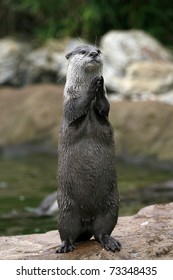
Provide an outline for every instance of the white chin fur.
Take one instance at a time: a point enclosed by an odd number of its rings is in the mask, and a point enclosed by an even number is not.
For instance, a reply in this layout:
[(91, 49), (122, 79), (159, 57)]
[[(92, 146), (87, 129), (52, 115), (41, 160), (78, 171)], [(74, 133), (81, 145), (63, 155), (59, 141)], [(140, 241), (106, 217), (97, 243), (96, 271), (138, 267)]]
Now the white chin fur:
[(95, 61), (91, 62), (90, 62), (85, 66), (85, 70), (88, 72), (90, 72), (94, 71), (99, 70), (100, 67), (100, 63)]

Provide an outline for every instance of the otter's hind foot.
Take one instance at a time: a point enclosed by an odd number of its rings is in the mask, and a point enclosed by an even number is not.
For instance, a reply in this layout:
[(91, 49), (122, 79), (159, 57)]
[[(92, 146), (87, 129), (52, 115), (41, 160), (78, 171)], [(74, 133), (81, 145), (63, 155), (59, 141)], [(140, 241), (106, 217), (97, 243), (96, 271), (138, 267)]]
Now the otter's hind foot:
[(117, 251), (115, 250), (120, 251), (121, 247), (121, 246), (120, 242), (116, 240), (112, 237), (108, 235), (104, 235), (100, 238), (100, 242), (103, 247), (107, 250), (112, 250), (110, 251), (114, 252)]
[(64, 241), (61, 247), (56, 250), (56, 253), (67, 253), (73, 251), (75, 247), (74, 244), (73, 244), (69, 241)]

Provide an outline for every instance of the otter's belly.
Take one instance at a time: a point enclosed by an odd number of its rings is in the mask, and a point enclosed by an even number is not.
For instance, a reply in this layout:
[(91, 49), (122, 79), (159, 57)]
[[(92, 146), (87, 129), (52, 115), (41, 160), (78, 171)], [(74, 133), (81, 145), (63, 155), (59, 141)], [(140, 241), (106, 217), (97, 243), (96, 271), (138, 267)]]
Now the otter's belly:
[(106, 174), (102, 174), (102, 171), (106, 171), (110, 173), (112, 171), (114, 171), (115, 163), (115, 158), (113, 148), (102, 144), (94, 143), (96, 142), (91, 140), (89, 141), (84, 141), (75, 145), (69, 146), (64, 152), (61, 156), (61, 161), (64, 166), (67, 170), (67, 172), (71, 172), (74, 171), (76, 175), (87, 176), (91, 174), (95, 175), (96, 178)]
[(101, 204), (105, 203), (106, 199), (115, 188), (116, 183), (116, 179), (115, 160), (114, 151), (112, 146), (108, 146), (101, 143), (96, 143), (95, 139), (87, 139), (87, 141), (83, 141), (75, 145), (69, 146), (64, 151), (62, 150), (60, 164), (60, 175), (61, 188), (65, 189), (69, 196), (75, 200), (75, 202), (85, 209), (97, 209)]

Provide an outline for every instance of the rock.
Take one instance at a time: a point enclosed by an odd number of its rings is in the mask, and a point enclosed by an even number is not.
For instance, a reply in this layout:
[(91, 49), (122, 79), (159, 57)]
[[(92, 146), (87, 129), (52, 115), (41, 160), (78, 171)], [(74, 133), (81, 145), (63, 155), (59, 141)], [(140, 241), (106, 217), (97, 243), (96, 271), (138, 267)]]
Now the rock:
[(27, 78), (26, 83), (34, 83), (47, 82), (51, 82), (55, 83), (58, 79), (58, 75), (57, 74), (59, 70), (58, 67), (62, 67), (61, 63), (65, 63), (65, 58), (63, 62), (64, 55), (52, 53), (46, 48), (41, 48), (31, 52), (28, 56), (27, 61), (28, 59), (28, 65)]
[(80, 44), (87, 43), (81, 39), (69, 38), (59, 40), (51, 39), (46, 42), (46, 44), (41, 47), (34, 50), (29, 54), (28, 58), (28, 62), (29, 68), (27, 74), (27, 83), (43, 82), (64, 83), (67, 69), (67, 60), (65, 57), (66, 54), (71, 51)]
[(105, 58), (104, 61), (104, 69), (105, 85), (110, 90), (136, 100), (136, 98), (140, 99), (157, 99), (156, 94), (166, 93), (173, 87), (173, 65), (171, 62), (173, 58), (172, 54), (161, 45), (158, 41), (142, 31), (138, 30), (132, 30), (130, 31), (111, 31), (104, 35), (101, 41), (101, 47)]
[(140, 210), (136, 215), (127, 217), (120, 217), (118, 223), (113, 232), (112, 235), (120, 241), (122, 245), (121, 251), (113, 253), (102, 248), (99, 243), (93, 240), (78, 244), (77, 245), (74, 251), (67, 254), (56, 254), (55, 251), (57, 247), (61, 244), (60, 238), (57, 230), (56, 230), (41, 234), (35, 234), (19, 236), (0, 237), (0, 259), (3, 260), (22, 260), (33, 259), (42, 260), (46, 259), (53, 260), (100, 260), (100, 259), (107, 260), (118, 260), (122, 259), (127, 260), (131, 259), (136, 260), (147, 259), (145, 260), (156, 259), (173, 259), (173, 238), (172, 234), (173, 230), (173, 203), (162, 205), (151, 205)]
[(67, 65), (67, 61), (65, 57), (66, 53), (71, 50), (78, 45), (84, 43), (84, 41), (77, 39), (64, 38), (59, 40), (49, 40), (43, 45), (36, 48), (33, 47), (32, 44), (20, 43), (15, 40), (11, 39), (4, 39), (0, 40), (0, 47), (1, 51), (0, 56), (0, 85), (7, 85), (20, 86), (28, 84), (37, 83), (44, 83), (48, 82), (57, 83), (64, 83), (65, 79)]
[[(0, 151), (5, 154), (11, 153), (16, 150), (17, 154), (22, 150), (23, 155), (26, 151), (29, 153), (33, 152), (48, 151), (56, 153), (58, 141), (58, 129), (60, 122), (63, 108), (62, 103), (62, 99), (63, 87), (46, 84), (29, 86), (21, 89), (14, 89), (6, 87), (0, 89)], [(173, 106), (154, 101), (138, 102), (121, 101), (117, 102), (111, 102), (110, 119), (115, 132), (116, 150), (117, 156), (131, 162), (143, 163), (147, 161), (152, 165), (171, 169), (173, 165), (173, 124), (171, 120), (173, 120)]]
[(56, 82), (62, 83), (65, 81), (64, 77), (66, 73), (67, 63), (67, 61), (65, 57), (65, 49), (69, 42), (69, 39), (56, 40), (50, 39), (43, 46), (33, 50), (29, 53), (27, 60), (28, 62), (27, 77), (27, 81), (25, 81), (29, 84), (32, 83), (49, 82), (58, 83)]
[(54, 215), (58, 213), (57, 195), (57, 192), (54, 192), (46, 196), (37, 208), (26, 207), (25, 209), (29, 212), (37, 216), (47, 216)]
[(110, 116), (111, 122), (115, 130), (115, 137), (117, 154), (123, 159), (131, 162), (133, 161), (136, 163), (143, 163), (147, 161), (151, 165), (164, 168), (172, 169), (173, 151), (173, 125), (171, 120), (173, 119), (173, 107), (169, 105), (153, 101), (139, 102), (121, 101), (123, 102), (112, 102), (111, 107)]
[(126, 70), (126, 74), (129, 78), (134, 79), (132, 78), (139, 79), (149, 81), (151, 81), (151, 79), (164, 79), (171, 83), (173, 82), (173, 63), (153, 62), (144, 61), (140, 61), (140, 62), (133, 63), (129, 65)]
[(11, 39), (2, 39), (0, 42), (0, 85), (6, 84), (16, 86), (21, 85), (25, 83), (26, 67), (27, 67), (26, 58), (29, 51), (29, 45), (24, 43), (21, 43)]
[(62, 96), (63, 88), (48, 84), (38, 86), (34, 85), (23, 88), (18, 89), (4, 88), (0, 89), (0, 115), (1, 119), (0, 126), (0, 147), (4, 146), (17, 145), (24, 143), (36, 143), (44, 142), (51, 147), (52, 145), (57, 146), (58, 131), (58, 127), (60, 120), (62, 112)]
[(156, 95), (162, 94), (170, 91), (173, 87), (173, 63), (166, 63), (152, 62), (143, 61), (139, 62), (133, 63), (129, 65), (126, 70), (126, 76), (119, 81), (119, 91), (126, 97), (132, 98), (134, 100), (135, 97), (139, 99), (139, 98), (144, 100), (144, 97), (148, 94), (149, 98), (155, 100), (157, 99)]
[[(104, 61), (104, 77), (106, 86), (108, 91), (118, 94), (115, 98), (119, 100), (127, 98), (134, 101), (139, 100), (157, 100), (172, 104), (173, 70), (173, 55), (167, 50), (156, 40), (144, 32), (139, 30), (119, 31), (112, 30), (103, 36), (101, 42), (100, 47), (103, 53)], [(0, 40), (0, 85), (9, 85), (22, 86), (27, 84), (40, 83), (48, 83), (48, 82), (61, 84), (65, 82), (67, 63), (65, 55), (77, 46), (83, 44), (89, 44), (84, 39), (68, 38), (64, 38), (57, 40), (53, 39), (49, 40), (42, 45), (36, 48), (31, 44), (18, 42), (12, 39), (4, 39)]]
[(125, 68), (131, 63), (137, 61), (145, 60), (152, 61), (162, 61), (168, 62), (173, 60), (171, 53), (167, 50), (155, 39), (143, 31), (139, 30), (119, 31), (114, 30), (110, 31), (103, 36), (101, 40), (100, 45), (104, 54), (105, 58), (105, 62), (109, 62), (112, 66), (114, 70), (114, 76), (124, 76)]
[(173, 90), (169, 91), (167, 93), (161, 94), (157, 97), (157, 100), (164, 103), (168, 104), (173, 105)]

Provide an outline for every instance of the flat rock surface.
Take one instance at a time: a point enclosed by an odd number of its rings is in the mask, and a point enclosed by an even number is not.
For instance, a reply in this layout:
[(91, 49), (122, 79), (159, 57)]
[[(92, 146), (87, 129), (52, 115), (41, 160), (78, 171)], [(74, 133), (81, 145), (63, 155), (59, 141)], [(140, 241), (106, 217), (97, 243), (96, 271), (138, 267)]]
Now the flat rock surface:
[(59, 259), (64, 260), (68, 259), (74, 260), (87, 259), (106, 259), (104, 260), (114, 259), (173, 259), (173, 203), (161, 205), (151, 205), (140, 210), (136, 215), (127, 217), (120, 217), (118, 223), (113, 232), (112, 235), (120, 241), (122, 245), (121, 251), (113, 253), (102, 248), (94, 239), (84, 243), (77, 244), (74, 251), (67, 254), (56, 254), (55, 250), (61, 243), (58, 231), (56, 230), (41, 234), (35, 234), (18, 236), (0, 237), (0, 260), (21, 259), (21, 260), (32, 259), (39, 259), (37, 260), (45, 259), (54, 260)]

